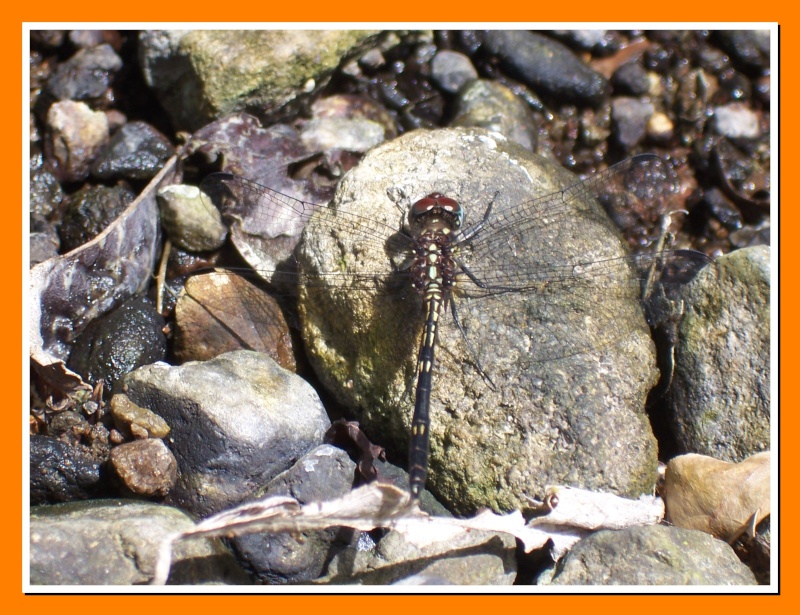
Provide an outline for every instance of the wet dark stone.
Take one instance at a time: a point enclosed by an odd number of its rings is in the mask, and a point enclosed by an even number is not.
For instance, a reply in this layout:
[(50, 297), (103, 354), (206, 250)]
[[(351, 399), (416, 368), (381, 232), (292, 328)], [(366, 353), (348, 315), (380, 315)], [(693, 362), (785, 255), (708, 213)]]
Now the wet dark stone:
[(741, 213), (735, 205), (725, 195), (718, 187), (713, 187), (705, 191), (704, 197), (704, 201), (708, 208), (710, 213), (726, 227), (730, 230), (737, 230), (742, 228), (743, 222)]
[(45, 169), (41, 168), (31, 172), (30, 181), (30, 214), (38, 214), (47, 217), (54, 213), (60, 206), (66, 197), (62, 189), (60, 184), (54, 175)]
[(750, 80), (740, 72), (733, 70), (728, 70), (721, 73), (718, 78), (718, 82), (720, 87), (719, 95), (713, 99), (716, 101), (723, 97), (723, 102), (742, 101), (748, 101), (752, 96), (752, 86)]
[[(324, 573), (328, 561), (334, 552), (344, 549), (355, 532), (342, 528), (332, 528), (316, 532), (305, 532), (300, 536), (289, 534), (248, 534), (233, 538), (231, 544), (239, 562), (261, 582), (273, 584), (299, 583), (311, 581)], [(316, 448), (303, 457), (292, 467), (275, 478), (248, 500), (254, 501), (273, 496), (288, 496), (296, 498), (303, 505), (313, 502), (323, 502), (343, 496), (353, 488), (355, 465), (344, 451), (329, 445), (324, 445)]]
[(124, 375), (140, 366), (150, 364), (164, 359), (166, 352), (166, 339), (162, 331), (165, 323), (163, 318), (148, 301), (139, 296), (128, 301), (109, 314), (91, 323), (75, 342), (69, 361), (69, 367), (90, 383), (96, 384), (100, 379), (104, 379), (106, 396), (110, 398), (115, 383)]
[(120, 177), (139, 180), (148, 180), (155, 176), (169, 157), (174, 153), (174, 148), (165, 136), (145, 122), (135, 121), (126, 124), (112, 136), (108, 146), (92, 167), (92, 175), (104, 180), (112, 179)]
[(647, 72), (641, 64), (637, 62), (630, 62), (621, 66), (613, 75), (611, 81), (616, 93), (625, 95), (638, 96), (645, 94), (649, 90), (650, 82)]
[(57, 67), (54, 74), (45, 87), (46, 93), (55, 100), (92, 101), (97, 102), (104, 99), (113, 79), (113, 74), (122, 69), (122, 61), (110, 45), (105, 44), (95, 47), (79, 50), (68, 60)]
[(31, 37), (31, 44), (40, 47), (52, 49), (60, 47), (64, 41), (66, 33), (66, 30), (32, 30), (30, 35)]
[(608, 96), (610, 88), (606, 79), (583, 63), (564, 45), (541, 35), (523, 31), (491, 31), (486, 34), (485, 47), (488, 52), (498, 56), (509, 72), (539, 93), (557, 100), (561, 103), (579, 103), (595, 106), (599, 104)]
[(60, 243), (57, 231), (54, 226), (39, 216), (31, 216), (30, 251), (30, 261), (29, 263), (31, 267), (50, 258), (57, 256)]
[(30, 496), (32, 505), (80, 500), (86, 499), (97, 494), (101, 478), (101, 467), (103, 460), (96, 458), (87, 447), (72, 445), (51, 437), (40, 435), (32, 435), (30, 441)]
[(557, 37), (571, 47), (585, 51), (589, 51), (598, 56), (607, 56), (612, 54), (619, 50), (622, 42), (619, 33), (613, 31), (601, 30), (561, 30), (559, 31), (552, 31), (551, 34)]
[(104, 186), (87, 186), (72, 195), (60, 231), (63, 251), (69, 251), (80, 246), (94, 238), (118, 217), (135, 198), (135, 194), (130, 190), (121, 186), (108, 187)]
[(732, 30), (728, 31), (718, 31), (714, 33), (713, 40), (727, 53), (731, 56), (737, 66), (749, 74), (758, 76), (764, 74), (769, 70), (770, 56), (770, 37), (769, 32), (761, 32), (753, 30)]

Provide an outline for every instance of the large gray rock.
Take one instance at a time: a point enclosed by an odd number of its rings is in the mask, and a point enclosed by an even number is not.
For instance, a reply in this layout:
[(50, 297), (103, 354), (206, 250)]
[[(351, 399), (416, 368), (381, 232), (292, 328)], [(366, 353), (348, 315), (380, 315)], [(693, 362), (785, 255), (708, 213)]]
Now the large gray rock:
[(558, 563), (550, 585), (756, 585), (756, 580), (749, 568), (739, 560), (729, 545), (703, 532), (664, 526), (636, 526), (620, 531), (605, 530), (595, 533), (577, 543)]
[[(30, 526), (30, 580), (33, 585), (121, 585), (144, 584), (152, 581), (160, 544), (169, 534), (187, 530), (193, 526), (192, 520), (184, 513), (176, 509), (155, 504), (121, 500), (97, 500), (31, 508)], [(172, 558), (173, 565), (169, 583), (186, 584), (219, 583), (247, 583), (248, 579), (231, 555), (218, 540), (202, 538), (182, 542), (175, 547)]]
[[(656, 380), (653, 344), (638, 301), (639, 286), (623, 261), (626, 252), (612, 223), (595, 200), (582, 197), (570, 204), (540, 203), (524, 216), (509, 212), (503, 232), (485, 231), (495, 248), (510, 253), (502, 263), (474, 262), (467, 248), (461, 256), (477, 275), (491, 280), (524, 262), (529, 270), (524, 276), (536, 290), (479, 299), (457, 298), (458, 316), (491, 384), (476, 369), (474, 357), (448, 312), (441, 315), (431, 408), (431, 455), (429, 487), (450, 508), (464, 513), (484, 505), (506, 510), (520, 505), (521, 494), (543, 492), (546, 484), (566, 484), (636, 496), (651, 489), (656, 477), (656, 445), (644, 409), (645, 396)], [(467, 227), (480, 221), (493, 198), (495, 213), (575, 183), (576, 178), (554, 163), (481, 129), (418, 130), (372, 150), (340, 183), (331, 210), (319, 211), (307, 228), (297, 256), (309, 282), (300, 301), (307, 351), (321, 379), (343, 404), (359, 410), (362, 424), (400, 455), (406, 454), (422, 321), (420, 295), (411, 287), (396, 290), (375, 281), (405, 264), (391, 254), (404, 212), (415, 201), (436, 190), (460, 201), (466, 209)], [(579, 289), (563, 282), (585, 265), (591, 282)], [(350, 284), (335, 272), (348, 271)], [(319, 290), (319, 277), (330, 285)]]
[(183, 31), (146, 31), (140, 37), (140, 60), (147, 83), (154, 88), (160, 100), (176, 125), (193, 130), (216, 118), (247, 108), (258, 108), (273, 111), (316, 88), (340, 63), (344, 55), (354, 49), (375, 32), (356, 30), (305, 31), (298, 30), (234, 31), (210, 30)]
[(764, 245), (739, 250), (718, 259), (715, 267), (706, 268), (687, 288), (683, 296), (684, 312), (680, 325), (679, 342), (675, 350), (675, 370), (671, 392), (673, 411), (673, 429), (683, 451), (702, 454), (728, 461), (740, 461), (752, 454), (770, 449), (770, 310), (771, 294), (770, 248)]
[(125, 380), (127, 395), (133, 402), (162, 416), (171, 427), (168, 443), (178, 462), (178, 480), (167, 501), (199, 516), (210, 515), (240, 502), (321, 442), (330, 422), (317, 395), (304, 380), (280, 367), (269, 357), (252, 351), (234, 351), (205, 362), (190, 362), (176, 368), (160, 363), (143, 367), (129, 374)]

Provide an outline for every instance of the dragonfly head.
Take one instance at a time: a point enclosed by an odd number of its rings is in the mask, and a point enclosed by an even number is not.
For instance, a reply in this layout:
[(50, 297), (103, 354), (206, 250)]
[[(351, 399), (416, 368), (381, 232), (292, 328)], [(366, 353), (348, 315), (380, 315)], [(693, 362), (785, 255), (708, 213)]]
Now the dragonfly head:
[(409, 210), (408, 219), (409, 225), (414, 233), (420, 233), (425, 230), (432, 229), (442, 230), (446, 232), (455, 232), (461, 229), (464, 218), (464, 211), (460, 204), (456, 201), (439, 193), (433, 193), (415, 202)]

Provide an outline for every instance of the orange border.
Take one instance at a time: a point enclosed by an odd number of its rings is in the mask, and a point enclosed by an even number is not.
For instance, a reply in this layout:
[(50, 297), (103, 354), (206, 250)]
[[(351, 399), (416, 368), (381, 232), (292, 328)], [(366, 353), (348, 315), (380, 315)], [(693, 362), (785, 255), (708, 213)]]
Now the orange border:
[[(18, 145), (21, 141), (19, 100), (13, 94), (23, 57), (21, 26), (23, 22), (95, 20), (113, 21), (154, 20), (160, 21), (265, 19), (288, 21), (416, 20), (435, 21), (560, 21), (577, 18), (583, 21), (690, 19), (697, 22), (739, 19), (781, 23), (781, 73), (790, 76), (780, 80), (781, 100), (790, 102), (781, 118), (781, 136), (788, 132), (788, 148), (781, 148), (781, 169), (797, 170), (795, 105), (798, 98), (798, 35), (792, 24), (795, 16), (777, 0), (708, 2), (677, 0), (670, 2), (642, 2), (638, 0), (574, 0), (567, 5), (559, 2), (493, 3), (458, 0), (406, 0), (382, 4), (360, 0), (333, 3), (317, 0), (296, 3), (238, 2), (234, 4), (143, 0), (130, 4), (89, 0), (76, 4), (42, 0), (34, 7), (23, 7), (18, 18), (3, 19), (2, 56), (11, 95), (2, 98), (7, 128), (0, 153), (7, 164), (3, 166), (8, 188), (4, 211), (15, 219), (22, 216), (18, 200), (11, 198), (21, 170)], [(3, 482), (11, 496), (4, 498), (3, 516), (7, 554), (2, 560), (2, 586), (6, 607), (12, 612), (36, 613), (104, 609), (118, 613), (134, 613), (144, 607), (158, 606), (166, 612), (178, 608), (213, 613), (234, 609), (257, 609), (268, 614), (285, 612), (322, 614), (368, 608), (379, 609), (380, 615), (425, 611), (441, 613), (492, 613), (496, 610), (526, 612), (562, 612), (623, 613), (633, 611), (656, 613), (682, 608), (703, 611), (757, 612), (783, 610), (792, 603), (796, 534), (791, 517), (797, 495), (788, 479), (794, 475), (791, 455), (783, 455), (781, 470), (781, 510), (787, 513), (781, 524), (781, 569), (780, 596), (486, 596), (158, 596), (26, 596), (22, 594), (20, 509), (17, 494), (22, 458), (16, 410), (29, 402), (20, 396), (20, 405), (14, 404), (24, 371), (14, 348), (0, 356), (7, 401), (5, 412), (12, 427), (7, 430), (7, 444), (0, 449), (8, 478)], [(792, 181), (782, 184), (782, 229), (800, 228), (800, 208), (794, 206), (797, 189)], [(793, 387), (782, 387), (788, 394), (781, 405), (781, 435), (798, 433)], [(11, 233), (3, 243), (12, 271), (21, 272), (21, 236), (10, 223)], [(22, 323), (21, 304), (10, 300), (2, 305), (4, 319), (13, 331)], [(780, 305), (795, 305), (800, 298), (784, 273)], [(782, 251), (782, 272), (795, 271), (799, 260), (791, 247)], [(781, 330), (782, 349), (797, 347), (794, 326)], [(787, 359), (780, 367), (794, 367), (793, 353), (783, 352)], [(11, 283), (21, 289), (24, 283), (19, 272)], [(17, 14), (13, 5), (5, 10)]]

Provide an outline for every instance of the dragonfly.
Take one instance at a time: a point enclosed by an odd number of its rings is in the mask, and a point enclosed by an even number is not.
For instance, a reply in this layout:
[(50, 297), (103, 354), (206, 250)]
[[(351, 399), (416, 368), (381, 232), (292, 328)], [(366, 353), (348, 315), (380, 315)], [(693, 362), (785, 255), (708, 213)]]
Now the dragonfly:
[[(584, 253), (573, 245), (569, 222), (577, 218), (605, 226), (613, 226), (595, 200), (617, 191), (627, 177), (669, 178), (668, 163), (656, 155), (641, 155), (622, 162), (590, 178), (545, 195), (513, 202), (498, 194), (488, 195), (477, 217), (467, 224), (464, 204), (442, 192), (430, 192), (412, 200), (395, 223), (364, 212), (306, 202), (235, 175), (220, 172), (207, 177), (201, 186), (229, 219), (265, 228), (271, 237), (303, 236), (287, 267), (259, 260), (258, 268), (272, 283), (293, 286), (298, 294), (313, 304), (322, 294), (339, 292), (356, 301), (363, 297), (377, 305), (390, 306), (388, 320), (407, 318), (413, 325), (398, 328), (400, 338), (418, 336), (413, 340), (394, 340), (390, 343), (417, 347), (413, 413), (410, 424), (409, 488), (412, 499), (418, 499), (426, 483), (430, 450), (430, 414), (437, 346), (443, 329), (465, 341), (467, 359), (491, 387), (497, 361), (471, 341), (470, 326), (492, 327), (491, 314), (502, 305), (504, 309), (537, 310), (547, 315), (531, 336), (537, 342), (524, 350), (529, 360), (539, 362), (584, 353), (614, 342), (620, 334), (614, 320), (624, 315), (605, 311), (598, 300), (608, 294), (639, 298), (644, 280), (652, 280), (654, 270), (698, 269), (709, 260), (700, 252), (677, 250), (630, 256), (616, 240), (607, 251)], [(308, 246), (319, 240), (341, 248), (345, 243), (359, 267), (350, 267), (344, 256), (323, 264)], [(341, 310), (333, 325), (348, 329), (347, 310)], [(580, 318), (588, 324), (592, 310), (602, 315), (581, 331)], [(483, 307), (484, 321), (473, 319), (473, 306)], [(464, 323), (463, 312), (467, 311), (471, 325)]]

